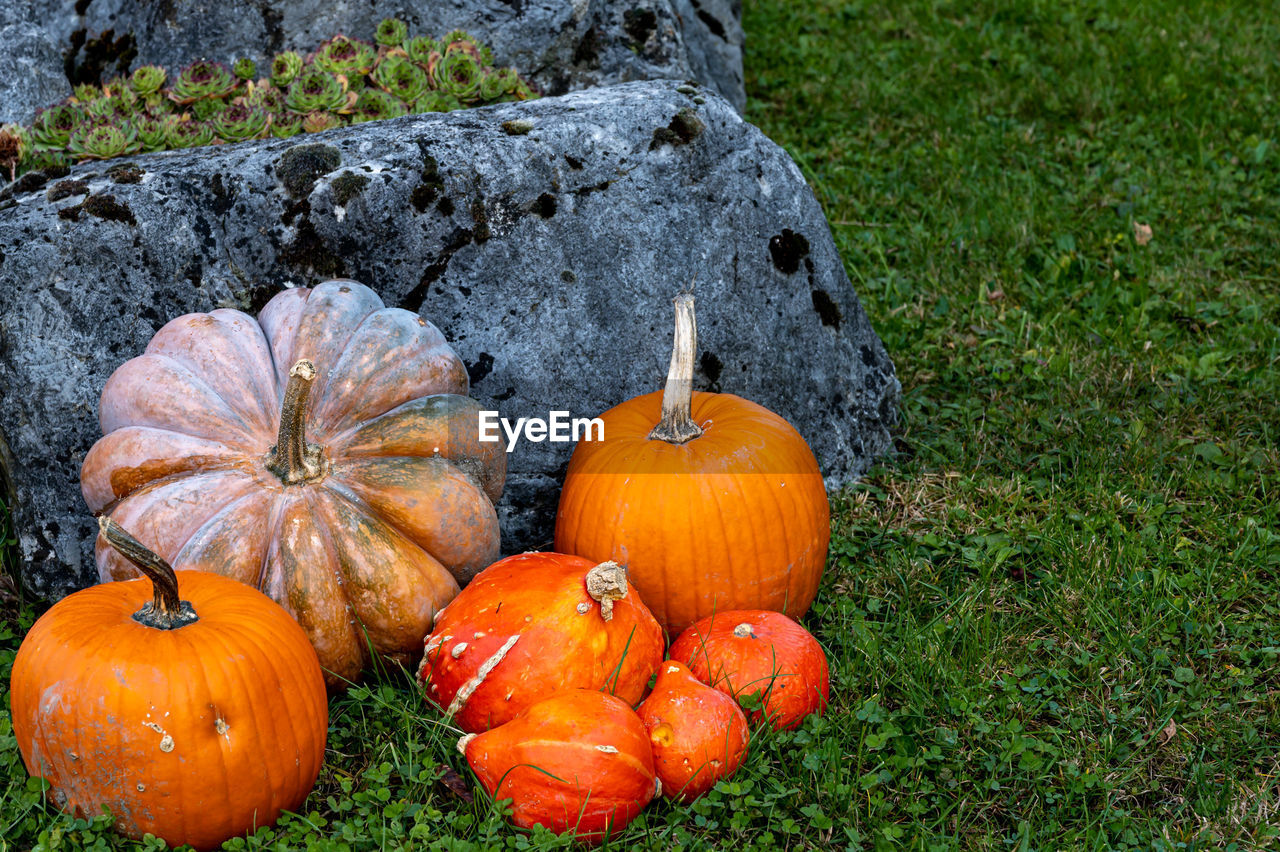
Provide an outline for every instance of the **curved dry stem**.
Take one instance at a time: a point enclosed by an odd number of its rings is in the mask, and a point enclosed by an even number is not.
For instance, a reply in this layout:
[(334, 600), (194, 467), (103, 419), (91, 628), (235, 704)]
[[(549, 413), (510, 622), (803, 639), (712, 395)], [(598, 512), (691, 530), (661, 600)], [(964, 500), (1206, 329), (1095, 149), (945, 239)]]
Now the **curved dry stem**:
[(696, 350), (696, 323), (693, 295), (685, 293), (675, 297), (675, 328), (672, 354), (666, 383), (663, 394), (661, 419), (648, 435), (650, 440), (660, 440), (674, 444), (682, 444), (701, 436), (703, 431), (693, 420), (691, 414), (693, 373)]
[(153, 585), (153, 600), (134, 613), (132, 618), (140, 624), (157, 629), (175, 629), (199, 620), (190, 603), (180, 599), (177, 577), (172, 567), (161, 557), (149, 549), (108, 516), (104, 514), (98, 517), (100, 532), (109, 545), (135, 566)]
[(310, 360), (300, 359), (291, 368), (282, 406), (277, 443), (267, 453), (264, 465), (286, 485), (318, 481), (325, 475), (324, 453), (321, 447), (305, 442), (305, 420), (307, 399), (317, 371)]

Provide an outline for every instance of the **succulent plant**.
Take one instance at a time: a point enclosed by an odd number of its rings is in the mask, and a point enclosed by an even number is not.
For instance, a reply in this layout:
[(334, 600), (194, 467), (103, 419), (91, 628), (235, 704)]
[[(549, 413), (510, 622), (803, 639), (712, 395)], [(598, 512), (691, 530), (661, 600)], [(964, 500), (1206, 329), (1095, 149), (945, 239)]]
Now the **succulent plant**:
[(71, 135), (85, 119), (84, 113), (73, 104), (63, 103), (45, 109), (39, 112), (31, 127), (31, 140), (35, 146), (43, 148), (66, 148)]
[(158, 92), (166, 81), (167, 73), (163, 67), (152, 65), (146, 65), (135, 69), (129, 79), (129, 85), (138, 96), (147, 96)]
[(174, 82), (170, 92), (170, 97), (175, 103), (186, 105), (200, 100), (222, 98), (228, 95), (239, 85), (239, 81), (222, 64), (203, 60), (199, 60), (184, 68)]
[(477, 99), (480, 94), (480, 88), (485, 72), (479, 60), (470, 52), (462, 50), (449, 50), (434, 69), (433, 80), (436, 90), (452, 96), (465, 103)]
[(106, 159), (119, 156), (137, 150), (138, 141), (136, 131), (131, 124), (90, 123), (84, 125), (72, 134), (68, 144), (68, 151), (79, 159)]
[(375, 32), (375, 40), (378, 44), (390, 47), (401, 46), (407, 38), (407, 25), (402, 21), (392, 18), (387, 18), (380, 22)]
[(446, 54), (453, 52), (462, 52), (470, 54), (478, 60), (482, 66), (489, 66), (493, 64), (493, 59), (491, 50), (474, 37), (461, 30), (455, 30), (446, 35), (443, 40)]
[(383, 59), (375, 69), (372, 76), (373, 82), (381, 89), (405, 102), (413, 102), (430, 88), (428, 76), (412, 61), (407, 57), (392, 55)]
[(7, 172), (10, 181), (15, 179), (19, 165), (23, 160), (29, 147), (22, 128), (17, 125), (5, 124), (0, 126), (0, 168)]
[(427, 66), (433, 54), (442, 56), (445, 48), (438, 42), (426, 36), (417, 36), (405, 42), (404, 47), (410, 59), (421, 66)]
[(247, 57), (242, 57), (234, 62), (232, 68), (232, 72), (234, 76), (241, 80), (248, 81), (254, 79), (257, 73), (257, 67), (255, 61)]
[(285, 95), (282, 90), (268, 83), (259, 84), (249, 83), (246, 94), (236, 100), (249, 106), (258, 107), (269, 113), (279, 113), (285, 108)]
[(405, 23), (389, 17), (380, 24), (375, 35), (378, 46), (339, 34), (318, 47), (308, 60), (293, 50), (275, 55), (268, 80), (254, 82), (258, 68), (248, 57), (237, 60), (231, 68), (205, 59), (192, 63), (171, 80), (161, 66), (147, 65), (103, 85), (79, 84), (67, 100), (39, 112), (28, 128), (0, 127), (0, 170), (15, 172), (126, 153), (191, 147), (271, 136), (285, 138), (301, 132), (315, 132), (356, 122), (384, 119), (415, 112), (444, 112), (475, 103), (535, 98), (535, 90), (512, 69), (493, 69), (490, 51), (465, 31), (453, 31), (438, 41), (425, 36), (409, 37)]
[(372, 68), (376, 60), (376, 52), (372, 46), (362, 41), (339, 34), (320, 46), (315, 53), (312, 62), (316, 67), (334, 74), (343, 74), (349, 77), (367, 74)]
[(227, 101), (220, 99), (203, 99), (191, 103), (188, 107), (191, 114), (199, 121), (207, 121), (217, 114), (227, 109), (228, 105)]
[(305, 132), (312, 133), (343, 126), (343, 119), (334, 113), (322, 111), (316, 111), (307, 114), (302, 120), (302, 128)]
[(227, 142), (239, 142), (266, 136), (270, 115), (261, 108), (239, 104), (234, 104), (213, 116), (208, 123), (217, 137)]
[(137, 117), (132, 124), (136, 131), (139, 142), (143, 151), (153, 151), (162, 150), (167, 147), (169, 130), (169, 126), (177, 121), (176, 117), (170, 115), (162, 117), (144, 114)]
[(335, 74), (313, 66), (304, 70), (289, 87), (284, 103), (290, 111), (303, 114), (319, 111), (335, 111), (350, 108), (346, 81)]
[(409, 110), (405, 103), (395, 96), (383, 90), (370, 88), (360, 93), (352, 111), (352, 123), (380, 120), (402, 116), (407, 114)]
[(289, 138), (303, 131), (303, 116), (292, 113), (284, 112), (273, 116), (270, 128), (271, 134), (277, 138)]
[(89, 102), (85, 106), (84, 112), (87, 119), (91, 121), (102, 121), (108, 123), (122, 123), (127, 121), (137, 113), (137, 103), (136, 99), (131, 102), (128, 98), (113, 94)]
[(276, 55), (271, 65), (270, 78), (274, 85), (281, 88), (288, 86), (298, 75), (302, 70), (304, 63), (301, 55), (293, 51), (287, 51)]
[(431, 91), (424, 93), (413, 105), (413, 112), (417, 113), (440, 112), (446, 112), (462, 108), (462, 104), (457, 98), (438, 91)]
[(208, 124), (195, 120), (179, 120), (171, 123), (167, 128), (167, 135), (168, 147), (176, 149), (183, 148), (199, 147), (212, 143), (215, 137), (213, 130)]

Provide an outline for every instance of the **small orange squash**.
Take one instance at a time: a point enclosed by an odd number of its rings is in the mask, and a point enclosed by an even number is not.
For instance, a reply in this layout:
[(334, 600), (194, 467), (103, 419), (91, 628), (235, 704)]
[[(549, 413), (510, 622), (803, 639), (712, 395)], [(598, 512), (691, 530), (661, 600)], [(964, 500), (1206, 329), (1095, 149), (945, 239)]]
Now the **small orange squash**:
[(299, 808), (315, 784), (324, 754), (328, 717), (325, 686), (317, 658), (304, 632), (286, 611), (253, 588), (216, 574), (174, 570), (104, 516), (101, 520), (103, 538), (149, 578), (97, 585), (61, 599), (36, 622), (20, 646), (10, 678), (14, 735), (30, 774), (49, 780), (49, 797), (60, 809), (90, 817), (109, 806), (119, 832), (137, 839), (150, 832), (171, 845), (213, 849), (228, 839), (274, 822), (282, 810)]
[[(469, 380), (464, 365), (435, 327), (411, 311), (385, 307), (374, 291), (354, 281), (338, 280), (275, 295), (255, 320), (242, 312), (222, 309), (175, 318), (157, 332), (144, 353), (115, 370), (103, 391), (99, 414), (104, 435), (89, 451), (81, 471), (82, 491), (90, 509), (148, 534), (157, 552), (176, 567), (214, 571), (259, 588), (287, 609), (305, 629), (335, 690), (358, 675), (370, 660), (368, 649), (404, 665), (416, 661), (433, 616), (471, 576), (498, 556), (499, 530), (494, 502), (502, 491), (506, 460), (500, 444), (479, 443), (478, 404), (465, 396)], [(99, 538), (97, 560), (102, 580), (135, 577), (135, 570)]]
[(560, 690), (572, 688), (603, 689), (634, 705), (642, 699), (649, 679), (662, 661), (664, 646), (662, 631), (634, 590), (629, 590), (625, 569), (613, 562), (594, 565), (589, 560), (564, 554), (531, 552), (502, 559), (479, 574), (437, 617), (432, 634), (427, 637), (419, 674), (427, 699), (442, 708), (464, 731), (475, 732), (503, 725), (534, 702)]
[(661, 782), (663, 795), (688, 803), (703, 795), (719, 781), (732, 776), (746, 755), (749, 743), (749, 732), (746, 717), (732, 698), (696, 679), (688, 667), (671, 659), (661, 666), (652, 692), (637, 710), (648, 732), (654, 756), (656, 774)]
[(574, 689), (563, 691), (533, 703), (511, 721), (485, 733), (465, 735), (457, 745), (481, 783), (493, 798), (513, 800), (512, 823), (527, 829), (539, 824), (557, 833), (572, 831), (578, 839), (593, 844), (621, 831), (655, 796), (658, 785), (645, 727), (634, 711), (622, 700), (598, 691)]
[(668, 635), (676, 635), (701, 617), (726, 609), (775, 609), (799, 619), (812, 603), (824, 568), (830, 532), (828, 503), (821, 474), (810, 447), (784, 418), (734, 394), (692, 393), (696, 330), (692, 296), (677, 297), (675, 343), (665, 391), (631, 399), (603, 413), (604, 441), (579, 442), (572, 455), (559, 505), (555, 535), (555, 549), (598, 561), (613, 560), (626, 564), (633, 582)]
[(826, 655), (819, 643), (804, 627), (782, 614), (770, 611), (725, 611), (699, 621), (679, 636), (669, 649), (671, 658), (685, 663), (699, 680), (735, 698), (757, 693), (762, 695), (763, 709), (749, 715), (753, 722), (765, 719), (776, 730), (794, 729), (811, 713), (821, 713), (827, 704), (829, 693), (829, 671)]

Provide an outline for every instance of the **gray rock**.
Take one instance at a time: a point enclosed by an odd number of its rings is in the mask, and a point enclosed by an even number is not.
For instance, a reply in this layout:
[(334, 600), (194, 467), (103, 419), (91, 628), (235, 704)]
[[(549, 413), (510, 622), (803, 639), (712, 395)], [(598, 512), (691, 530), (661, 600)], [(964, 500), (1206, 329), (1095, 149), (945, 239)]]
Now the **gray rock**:
[(390, 0), (378, 4), (322, 0), (171, 0), (161, 3), (126, 0), (93, 0), (79, 17), (68, 2), (34, 0), (41, 19), (60, 40), (69, 40), (75, 30), (84, 29), (91, 35), (110, 29), (118, 36), (132, 33), (138, 52), (138, 62), (164, 65), (172, 72), (200, 57), (223, 62), (246, 55), (264, 67), (281, 50), (307, 51), (338, 32), (370, 41), (380, 19), (397, 16), (409, 25), (410, 32), (440, 36), (454, 29), (465, 29), (491, 45), (499, 65), (514, 65), (551, 95), (593, 86), (647, 79), (698, 79), (741, 108), (746, 104), (742, 80), (740, 5), (738, 0), (484, 0)]
[(741, 24), (742, 10), (741, 0), (674, 0), (673, 6), (682, 24), (693, 79), (702, 81), (731, 101), (740, 113), (746, 104), (743, 72), (744, 31)]
[[(713, 94), (699, 107), (675, 82), (620, 84), (527, 103), (370, 123), (307, 136), (136, 157), (124, 171), (111, 162), (77, 165), (69, 177), (26, 187), (0, 215), (0, 418), (26, 581), (39, 592), (56, 594), (92, 581), (92, 525), (79, 494), (77, 470), (98, 436), (97, 405), (106, 378), (173, 316), (225, 305), (257, 311), (278, 289), (344, 275), (369, 284), (388, 302), (419, 311), (441, 328), (470, 369), (473, 396), (510, 418), (567, 410), (574, 417), (594, 416), (624, 399), (661, 388), (669, 359), (673, 295), (692, 286), (699, 299), (699, 386), (752, 398), (789, 419), (812, 445), (831, 486), (846, 482), (889, 449), (900, 389), (891, 363), (855, 297), (815, 197), (786, 153)], [(571, 445), (524, 442), (513, 452), (501, 513), (506, 552), (549, 544), (556, 501)]]
[(0, 79), (5, 81), (4, 96), (0, 101), (0, 123), (29, 123), (39, 109), (56, 102), (71, 94), (71, 88), (66, 78), (61, 57), (52, 39), (41, 28), (31, 23), (19, 22), (0, 27)]

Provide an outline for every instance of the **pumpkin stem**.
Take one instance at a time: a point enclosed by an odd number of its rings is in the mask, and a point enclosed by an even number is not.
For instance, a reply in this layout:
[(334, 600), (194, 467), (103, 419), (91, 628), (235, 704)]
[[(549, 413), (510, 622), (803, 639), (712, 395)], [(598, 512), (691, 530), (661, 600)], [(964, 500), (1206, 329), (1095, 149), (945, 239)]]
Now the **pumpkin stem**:
[(265, 461), (266, 468), (279, 477), (285, 485), (312, 482), (322, 478), (325, 473), (323, 448), (305, 441), (305, 417), (307, 400), (312, 383), (316, 376), (316, 370), (311, 360), (301, 359), (291, 368), (282, 406), (277, 443), (268, 451)]
[(172, 567), (165, 560), (141, 543), (116, 522), (104, 514), (98, 517), (100, 532), (109, 545), (128, 560), (151, 581), (153, 588), (153, 599), (132, 615), (133, 620), (148, 627), (167, 630), (182, 627), (199, 620), (189, 601), (180, 600), (177, 577)]
[(586, 589), (588, 594), (600, 604), (601, 617), (607, 622), (613, 618), (613, 601), (625, 598), (628, 590), (626, 578), (626, 568), (617, 562), (607, 561), (594, 566), (586, 575)]
[(661, 419), (648, 435), (650, 440), (660, 440), (673, 444), (682, 444), (701, 436), (703, 431), (691, 418), (692, 386), (696, 348), (696, 324), (693, 295), (685, 293), (675, 297), (675, 328), (672, 354), (666, 383), (663, 394)]
[(734, 636), (738, 638), (755, 638), (754, 630), (751, 624), (743, 622), (737, 625), (733, 631)]

